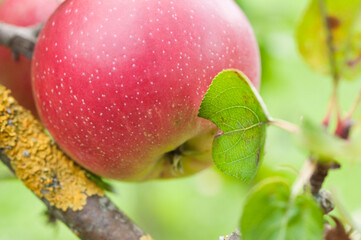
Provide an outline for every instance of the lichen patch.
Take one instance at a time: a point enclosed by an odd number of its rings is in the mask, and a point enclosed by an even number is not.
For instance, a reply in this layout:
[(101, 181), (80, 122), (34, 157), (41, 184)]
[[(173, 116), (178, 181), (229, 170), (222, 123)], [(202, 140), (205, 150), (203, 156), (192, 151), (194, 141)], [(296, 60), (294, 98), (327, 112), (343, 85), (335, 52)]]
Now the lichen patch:
[(142, 240), (153, 240), (153, 238), (148, 235), (144, 235), (146, 236), (143, 236), (139, 239)]
[(11, 165), (18, 178), (23, 181), (25, 185), (39, 197), (47, 200), (51, 206), (53, 206), (64, 211), (70, 209), (74, 211), (82, 209), (85, 205), (88, 197), (95, 195), (99, 195), (103, 196), (103, 191), (93, 182), (86, 177), (86, 172), (74, 163), (70, 158), (65, 155), (45, 132), (42, 124), (33, 117), (30, 112), (19, 106), (14, 98), (10, 96), (10, 91), (0, 85), (0, 149), (10, 160)]

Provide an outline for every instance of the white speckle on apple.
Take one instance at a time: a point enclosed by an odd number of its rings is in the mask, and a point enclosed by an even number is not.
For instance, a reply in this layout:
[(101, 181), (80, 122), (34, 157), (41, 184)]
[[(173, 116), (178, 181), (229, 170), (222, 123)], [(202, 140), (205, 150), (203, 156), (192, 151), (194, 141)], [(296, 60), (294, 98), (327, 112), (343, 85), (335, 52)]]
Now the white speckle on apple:
[[(213, 125), (197, 118), (197, 111), (203, 95), (214, 76), (220, 71), (229, 67), (241, 69), (257, 84), (259, 79), (259, 62), (257, 46), (247, 21), (231, 0), (216, 0), (178, 1), (160, 0), (156, 1), (112, 0), (94, 2), (89, 0), (68, 0), (58, 10), (51, 20), (63, 29), (46, 25), (40, 36), (34, 55), (34, 86), (39, 106), (46, 126), (63, 149), (76, 160), (87, 168), (101, 175), (115, 178), (130, 179), (135, 175), (150, 171), (138, 166), (145, 165), (152, 168), (165, 152), (200, 134), (213, 129)], [(92, 130), (92, 134), (78, 134)], [(68, 128), (68, 132), (55, 130)], [(69, 13), (76, 12), (77, 17)], [(68, 119), (74, 124), (67, 124)], [(60, 103), (59, 94), (63, 97)]]

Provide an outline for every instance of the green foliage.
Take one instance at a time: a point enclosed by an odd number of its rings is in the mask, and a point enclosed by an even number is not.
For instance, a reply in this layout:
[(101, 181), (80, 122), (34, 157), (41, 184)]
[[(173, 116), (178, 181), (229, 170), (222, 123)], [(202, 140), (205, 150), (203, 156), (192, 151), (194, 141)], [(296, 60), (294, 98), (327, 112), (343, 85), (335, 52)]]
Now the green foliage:
[(352, 162), (361, 160), (361, 154), (360, 141), (352, 140), (344, 140), (336, 137), (327, 132), (323, 127), (315, 124), (308, 120), (304, 120), (302, 126), (301, 142), (303, 146), (311, 152), (315, 159), (322, 162), (329, 162), (334, 160), (341, 161), (348, 161)]
[[(197, 239), (216, 239), (218, 235), (229, 233), (234, 230), (234, 225), (238, 218), (240, 206), (249, 187), (209, 169), (199, 174), (173, 181), (156, 181), (135, 184), (131, 183), (112, 182), (120, 195), (110, 194), (114, 202), (124, 210), (136, 223), (147, 231), (156, 239), (169, 239), (171, 235), (172, 240)], [(298, 121), (300, 115), (310, 116), (314, 122), (322, 118), (325, 111), (324, 107), (329, 96), (329, 86), (325, 81), (326, 77), (316, 75), (306, 69), (294, 50), (292, 36), (296, 19), (309, 1), (267, 0), (252, 1), (246, 0), (237, 0), (242, 6), (257, 34), (262, 56), (262, 95), (272, 115), (295, 122)], [(63, 240), (78, 239), (61, 223), (55, 230), (47, 225), (40, 212), (46, 209), (19, 181), (3, 181), (0, 185), (0, 204), (0, 240), (41, 240), (50, 239)], [(270, 129), (267, 134), (268, 147), (263, 166), (257, 177), (270, 177), (276, 174), (270, 171), (282, 164), (289, 164), (296, 168), (300, 167), (306, 156), (297, 149), (286, 133), (277, 129)], [(326, 180), (327, 185), (337, 186), (338, 192), (344, 201), (346, 210), (357, 214), (360, 207), (361, 192), (356, 189), (354, 184), (360, 181), (361, 164), (345, 162), (342, 166), (342, 170), (330, 173)], [(312, 139), (305, 148), (311, 149), (318, 144), (323, 144), (319, 149), (328, 147), (328, 141), (333, 146), (334, 138), (319, 126), (307, 127), (304, 120), (303, 134), (307, 134), (306, 139)], [(343, 95), (341, 105), (349, 105), (361, 86), (361, 80), (342, 85), (339, 93)], [(247, 215), (256, 217), (263, 213), (267, 217), (263, 210), (268, 206), (269, 198), (264, 194), (264, 202), (259, 201), (253, 205), (252, 210), (246, 210), (251, 206), (248, 199), (243, 219), (247, 219)], [(326, 50), (324, 43), (315, 45), (317, 49), (309, 50), (310, 54), (314, 51)], [(304, 239), (311, 239), (302, 233), (296, 232), (295, 237), (305, 236)], [(319, 36), (320, 32), (316, 30), (307, 37)], [(0, 173), (7, 171), (0, 163)], [(311, 21), (309, 26), (315, 28), (316, 21)], [(326, 55), (322, 59), (326, 65), (328, 60)], [(270, 222), (276, 229), (281, 226)], [(342, 1), (341, 5), (347, 5), (349, 1)], [(328, 150), (343, 149), (339, 146)], [(284, 183), (272, 187), (281, 186), (288, 185)], [(263, 228), (259, 226), (258, 231), (262, 232)], [(263, 240), (255, 237), (251, 240)], [(313, 153), (319, 152), (316, 147)], [(314, 140), (312, 134), (316, 135)]]
[(213, 158), (216, 165), (220, 170), (226, 174), (249, 182), (254, 176), (258, 169), (264, 149), (266, 130), (266, 125), (269, 121), (268, 115), (261, 98), (250, 82), (241, 72), (234, 70), (225, 70), (215, 77), (204, 98), (200, 107), (199, 116), (208, 119), (217, 125), (222, 132), (214, 138), (213, 147)]
[[(335, 61), (335, 70), (339, 76), (351, 79), (357, 77), (361, 70), (361, 0), (312, 0), (298, 27), (296, 36), (300, 52), (306, 61), (315, 71), (327, 74), (331, 74), (331, 68), (329, 51), (328, 46), (328, 41), (332, 42), (333, 54)], [(328, 40), (328, 34), (332, 37)]]
[(246, 201), (241, 221), (241, 229), (243, 240), (305, 240), (318, 240), (322, 239), (323, 231), (323, 214), (310, 193), (306, 193), (296, 196), (291, 196), (291, 189), (289, 184), (283, 180), (277, 179), (272, 179), (257, 185)]

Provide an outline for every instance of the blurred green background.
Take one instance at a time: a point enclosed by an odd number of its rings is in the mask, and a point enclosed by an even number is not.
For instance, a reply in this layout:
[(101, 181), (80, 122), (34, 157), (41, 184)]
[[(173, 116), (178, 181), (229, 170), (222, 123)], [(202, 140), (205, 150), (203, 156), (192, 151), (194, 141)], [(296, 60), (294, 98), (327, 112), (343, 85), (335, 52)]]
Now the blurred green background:
[[(266, 153), (261, 170), (254, 181), (249, 186), (225, 176), (213, 168), (188, 178), (166, 181), (155, 181), (144, 183), (130, 183), (112, 182), (119, 194), (109, 194), (110, 198), (131, 218), (142, 228), (153, 236), (155, 240), (183, 240), (190, 239), (205, 240), (216, 239), (233, 231), (237, 228), (242, 209), (243, 202), (250, 187), (258, 181), (272, 174), (281, 175), (289, 174), (280, 166), (292, 166), (299, 169), (307, 157), (307, 152), (300, 148), (292, 136), (282, 130), (271, 127), (268, 130)], [(331, 89), (331, 80), (326, 77), (313, 73), (300, 58), (294, 38), (295, 27), (307, 5), (309, 0), (290, 1), (286, 0), (237, 0), (248, 17), (255, 30), (261, 49), (263, 68), (261, 94), (272, 116), (299, 124), (303, 116), (319, 122), (324, 115)], [(77, 239), (61, 222), (54, 226), (47, 224), (44, 205), (17, 180), (0, 180), (0, 240), (68, 240)], [(342, 164), (342, 170), (332, 171), (326, 181), (327, 188), (337, 189), (339, 198), (356, 221), (361, 221), (361, 192), (358, 188), (358, 184), (361, 180), (361, 164), (357, 163)], [(361, 87), (361, 81), (341, 83), (341, 102), (344, 109), (348, 109)], [(0, 177), (8, 174), (7, 170), (0, 164)]]

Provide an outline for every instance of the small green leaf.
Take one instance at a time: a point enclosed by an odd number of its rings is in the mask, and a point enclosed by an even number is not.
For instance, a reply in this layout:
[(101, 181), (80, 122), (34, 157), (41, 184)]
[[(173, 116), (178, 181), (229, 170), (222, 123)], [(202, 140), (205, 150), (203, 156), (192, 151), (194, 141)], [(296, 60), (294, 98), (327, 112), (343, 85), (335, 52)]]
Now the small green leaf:
[(332, 37), (332, 43), (334, 51), (335, 67), (339, 76), (351, 79), (357, 77), (361, 70), (361, 0), (312, 0), (302, 19), (299, 25), (296, 35), (300, 52), (310, 66), (316, 71), (326, 74), (331, 74), (328, 49), (327, 44), (327, 33), (320, 9), (320, 1), (324, 1), (325, 11), (328, 24)]
[(333, 160), (342, 161), (361, 161), (361, 154), (360, 141), (350, 140), (345, 140), (338, 138), (333, 135), (329, 133), (321, 126), (317, 125), (306, 119), (305, 119), (302, 124), (301, 144), (307, 149), (311, 152), (318, 161), (326, 162), (335, 161)]
[(105, 182), (101, 177), (95, 174), (85, 170), (86, 172), (86, 176), (92, 181), (99, 187), (104, 190), (108, 192), (115, 193), (116, 193), (116, 189), (109, 183)]
[(310, 193), (296, 196), (294, 199), (290, 199), (291, 191), (290, 187), (284, 180), (274, 179), (263, 182), (256, 186), (246, 201), (241, 220), (241, 231), (243, 240), (305, 240), (321, 240), (323, 233), (323, 213), (314, 200)]
[(204, 98), (200, 107), (199, 116), (209, 120), (216, 124), (222, 132), (222, 133), (215, 137), (213, 144), (213, 158), (216, 165), (222, 172), (228, 175), (233, 176), (244, 181), (249, 181), (253, 178), (257, 171), (262, 157), (265, 141), (266, 124), (269, 118), (261, 98), (256, 90), (245, 76), (241, 72), (234, 70), (225, 70), (215, 77)]

